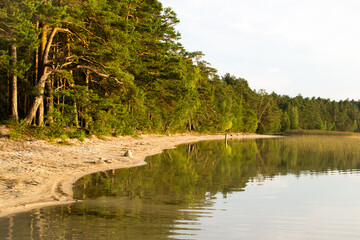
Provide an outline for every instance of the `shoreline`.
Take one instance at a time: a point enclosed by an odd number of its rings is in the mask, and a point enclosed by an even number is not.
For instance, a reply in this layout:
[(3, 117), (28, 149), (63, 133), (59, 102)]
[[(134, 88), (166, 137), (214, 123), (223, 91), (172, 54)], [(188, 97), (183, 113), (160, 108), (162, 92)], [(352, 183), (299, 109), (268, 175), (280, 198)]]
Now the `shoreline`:
[[(183, 134), (176, 134), (171, 136), (159, 135), (143, 135), (137, 138), (133, 137), (108, 137), (101, 139), (93, 137), (81, 142), (77, 140), (69, 140), (70, 146), (47, 142), (42, 140), (18, 141), (10, 140), (4, 137), (0, 138), (0, 217), (5, 217), (14, 214), (48, 206), (66, 204), (74, 202), (72, 188), (74, 183), (82, 177), (92, 173), (114, 169), (135, 167), (147, 164), (144, 158), (161, 153), (166, 149), (172, 149), (178, 145), (209, 140), (225, 140), (225, 135)], [(233, 134), (228, 135), (228, 139), (275, 138), (280, 136)], [(131, 150), (133, 157), (124, 157), (125, 150)]]

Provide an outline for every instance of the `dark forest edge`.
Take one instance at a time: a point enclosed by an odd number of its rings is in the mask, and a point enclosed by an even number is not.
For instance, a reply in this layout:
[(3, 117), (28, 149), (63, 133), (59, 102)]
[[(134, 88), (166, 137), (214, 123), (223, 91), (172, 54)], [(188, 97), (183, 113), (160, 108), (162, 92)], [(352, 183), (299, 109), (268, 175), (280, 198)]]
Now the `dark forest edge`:
[(353, 132), (339, 131), (335, 131), (317, 130), (289, 130), (283, 133), (282, 134), (286, 136), (297, 136), (299, 135), (304, 136), (308, 135), (315, 136), (341, 136), (346, 137), (346, 136), (350, 137), (351, 136), (355, 136), (360, 137), (360, 133), (358, 132)]
[(292, 130), (313, 130), (359, 132), (360, 102), (352, 100), (339, 101), (317, 98), (292, 97), (261, 91), (252, 90), (246, 80), (231, 75), (219, 76), (216, 70), (202, 59), (202, 52), (189, 52), (179, 43), (180, 35), (174, 28), (179, 21), (171, 8), (164, 8), (158, 0), (129, 0), (125, 1), (85, 0), (0, 0), (0, 121), (8, 125), (13, 129), (11, 137), (16, 138), (24, 134), (34, 135), (39, 137), (60, 138), (74, 137), (81, 139), (90, 134), (103, 135), (132, 135), (147, 133), (167, 133), (187, 132), (216, 133), (233, 132), (279, 134)]

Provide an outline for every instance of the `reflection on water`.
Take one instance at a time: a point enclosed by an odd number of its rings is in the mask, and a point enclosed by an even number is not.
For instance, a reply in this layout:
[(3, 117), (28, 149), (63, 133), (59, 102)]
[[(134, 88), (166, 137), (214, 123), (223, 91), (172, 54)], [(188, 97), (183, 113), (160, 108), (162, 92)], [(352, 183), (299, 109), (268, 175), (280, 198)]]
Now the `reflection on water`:
[(236, 140), (229, 141), (227, 148), (223, 141), (211, 141), (185, 145), (148, 158), (148, 165), (130, 169), (123, 169), (92, 174), (79, 180), (74, 188), (76, 198), (84, 200), (75, 204), (44, 208), (0, 219), (0, 238), (11, 239), (201, 239), (358, 239), (360, 235), (360, 223), (357, 217), (360, 213), (360, 194), (358, 188), (360, 181), (360, 140), (341, 137), (310, 137), (306, 136), (280, 139)]

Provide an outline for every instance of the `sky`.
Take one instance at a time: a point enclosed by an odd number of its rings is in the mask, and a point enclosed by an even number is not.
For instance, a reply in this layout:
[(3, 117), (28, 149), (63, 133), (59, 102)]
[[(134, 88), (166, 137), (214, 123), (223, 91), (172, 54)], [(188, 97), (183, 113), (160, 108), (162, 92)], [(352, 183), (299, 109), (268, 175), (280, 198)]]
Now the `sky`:
[(360, 0), (207, 0), (160, 0), (164, 7), (171, 7), (176, 13), (180, 21), (176, 29), (181, 33), (181, 42), (187, 51), (201, 51), (206, 55), (203, 59), (209, 62), (213, 68), (217, 69), (220, 77), (226, 73), (246, 79), (252, 89), (258, 90), (263, 89), (270, 93), (274, 91), (279, 94), (294, 97), (300, 94), (305, 97), (319, 97), (333, 100), (360, 99)]

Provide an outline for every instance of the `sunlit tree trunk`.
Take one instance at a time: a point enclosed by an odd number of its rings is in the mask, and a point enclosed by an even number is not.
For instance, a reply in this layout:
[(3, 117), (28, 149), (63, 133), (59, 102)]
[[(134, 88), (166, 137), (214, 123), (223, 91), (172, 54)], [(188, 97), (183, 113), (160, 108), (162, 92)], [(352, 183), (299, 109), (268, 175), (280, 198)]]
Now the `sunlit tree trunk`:
[[(17, 77), (16, 73), (13, 73), (11, 77), (11, 115), (13, 119), (17, 121), (18, 119), (18, 111), (17, 86)], [(14, 67), (16, 66), (17, 60), (17, 48), (15, 43), (11, 44), (10, 46), (11, 66)]]
[(52, 72), (48, 66), (47, 67), (50, 48), (52, 44), (54, 38), (56, 34), (59, 29), (57, 28), (53, 28), (48, 40), (46, 42), (46, 46), (44, 50), (43, 54), (39, 54), (41, 59), (40, 63), (43, 68), (41, 72), (39, 68), (39, 76), (41, 76), (35, 87), (37, 95), (36, 95), (34, 100), (31, 106), (28, 114), (24, 120), (30, 125), (36, 115), (36, 113), (39, 108), (43, 102), (46, 81), (47, 81)]
[(46, 112), (48, 121), (51, 126), (53, 123), (53, 119), (51, 115), (52, 111), (53, 113), (54, 102), (53, 85), (53, 77), (50, 77), (50, 78), (47, 82), (46, 86), (47, 92), (48, 93), (46, 97)]
[[(39, 49), (39, 53), (40, 61), (38, 61), (38, 66), (39, 76), (41, 76), (44, 74), (45, 68), (44, 61), (43, 63), (44, 54), (47, 42), (47, 30), (48, 26), (46, 24), (42, 23), (41, 30), (41, 44)], [(42, 99), (38, 108), (38, 123), (37, 121), (38, 126), (39, 126), (43, 125), (44, 119), (44, 99)], [(40, 79), (37, 80), (40, 81)]]

